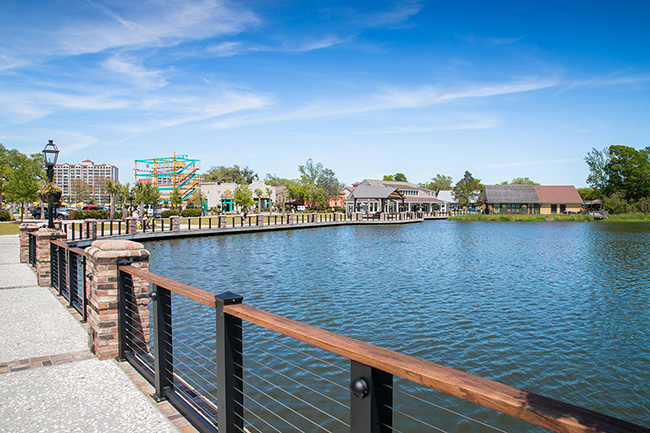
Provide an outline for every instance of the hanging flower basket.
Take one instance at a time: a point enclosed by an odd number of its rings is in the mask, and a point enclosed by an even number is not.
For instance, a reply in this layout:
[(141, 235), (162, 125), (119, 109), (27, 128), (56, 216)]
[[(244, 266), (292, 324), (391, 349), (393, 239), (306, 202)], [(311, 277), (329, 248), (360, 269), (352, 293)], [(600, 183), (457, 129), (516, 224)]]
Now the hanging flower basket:
[(62, 191), (59, 187), (52, 183), (48, 183), (39, 191), (39, 198), (45, 203), (49, 203), (50, 199), (51, 199), (53, 203), (57, 203), (61, 201)]

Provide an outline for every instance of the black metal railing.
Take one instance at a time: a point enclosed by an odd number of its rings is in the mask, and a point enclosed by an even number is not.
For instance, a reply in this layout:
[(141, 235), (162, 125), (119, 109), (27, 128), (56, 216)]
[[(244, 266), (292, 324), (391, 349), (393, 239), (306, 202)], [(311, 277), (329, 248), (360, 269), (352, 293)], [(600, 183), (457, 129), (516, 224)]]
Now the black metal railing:
[(85, 268), (85, 255), (83, 250), (67, 244), (61, 241), (50, 241), (50, 264), (51, 286), (57, 290), (58, 295), (62, 296), (68, 303), (68, 308), (74, 308), (81, 316), (82, 323), (87, 320), (87, 298)]
[[(156, 398), (169, 400), (202, 431), (238, 432), (339, 431), (363, 432), (486, 431), (539, 431), (539, 426), (558, 432), (650, 432), (647, 428), (405, 355), (345, 337), (245, 305), (241, 296), (228, 292), (217, 295), (168, 279), (133, 266), (121, 265), (120, 269), (119, 313), (120, 357), (129, 361), (154, 385)], [(480, 404), (475, 406), (454, 397)]]
[(31, 266), (35, 267), (36, 265), (36, 235), (33, 233), (28, 233), (28, 262)]

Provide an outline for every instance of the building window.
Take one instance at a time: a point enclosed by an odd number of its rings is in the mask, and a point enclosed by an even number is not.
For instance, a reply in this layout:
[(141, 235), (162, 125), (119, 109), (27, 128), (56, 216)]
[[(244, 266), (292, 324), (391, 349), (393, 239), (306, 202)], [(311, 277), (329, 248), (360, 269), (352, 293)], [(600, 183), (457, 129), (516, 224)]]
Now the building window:
[(561, 213), (565, 213), (566, 211), (566, 205), (562, 204), (560, 206), (560, 211)]
[(557, 213), (557, 206), (556, 204), (552, 204), (551, 207), (551, 213), (553, 214)]

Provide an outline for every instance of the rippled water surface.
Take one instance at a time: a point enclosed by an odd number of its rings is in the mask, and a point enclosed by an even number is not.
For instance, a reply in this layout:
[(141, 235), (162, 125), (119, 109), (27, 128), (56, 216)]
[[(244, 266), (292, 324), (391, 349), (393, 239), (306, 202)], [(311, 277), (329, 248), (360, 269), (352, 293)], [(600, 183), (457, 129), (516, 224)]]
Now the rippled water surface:
[(650, 225), (629, 223), (514, 223), (431, 221), (400, 226), (350, 226), (172, 240), (145, 243), (151, 254), (151, 271), (217, 293), (229, 290), (243, 295), (247, 304), (358, 339), (521, 388), (600, 411), (644, 425), (650, 425)]

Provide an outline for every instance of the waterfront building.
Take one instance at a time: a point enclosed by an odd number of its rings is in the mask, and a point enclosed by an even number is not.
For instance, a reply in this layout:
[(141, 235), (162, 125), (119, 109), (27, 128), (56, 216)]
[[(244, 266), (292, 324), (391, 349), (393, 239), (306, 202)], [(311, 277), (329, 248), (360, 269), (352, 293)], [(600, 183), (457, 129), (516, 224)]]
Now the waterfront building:
[[(350, 196), (345, 202), (347, 211), (352, 212), (356, 211), (372, 213), (373, 212), (392, 212), (407, 211), (412, 212), (417, 211), (430, 212), (441, 209), (442, 201), (435, 197), (434, 191), (421, 187), (416, 184), (408, 182), (375, 180), (371, 179), (364, 179), (352, 192)], [(396, 190), (398, 194), (392, 193)], [(377, 196), (372, 197), (373, 193)]]
[[(234, 193), (239, 184), (234, 183), (204, 182), (200, 184), (200, 191), (207, 201), (207, 207), (220, 209), (226, 212), (238, 211), (233, 201)], [(284, 198), (286, 201), (286, 188), (282, 187), (276, 187), (265, 184), (264, 181), (254, 180), (248, 187), (252, 194), (252, 197), (256, 204), (259, 204), (261, 210), (266, 211), (270, 210), (273, 202), (281, 202)], [(284, 195), (278, 198), (278, 193)]]
[(119, 176), (119, 171), (118, 167), (108, 164), (96, 164), (92, 161), (88, 159), (76, 164), (56, 164), (54, 167), (54, 181), (62, 190), (62, 195), (63, 199), (69, 202), (74, 194), (75, 185), (79, 180), (84, 187), (89, 189), (89, 195), (93, 197), (96, 203), (107, 201), (107, 195), (105, 189), (105, 183), (109, 180), (117, 183)]
[(583, 202), (578, 192), (574, 186), (550, 186), (528, 185), (485, 185), (482, 197), (485, 204), (487, 213), (494, 214), (498, 213), (507, 214), (544, 214), (575, 213), (582, 212)]

